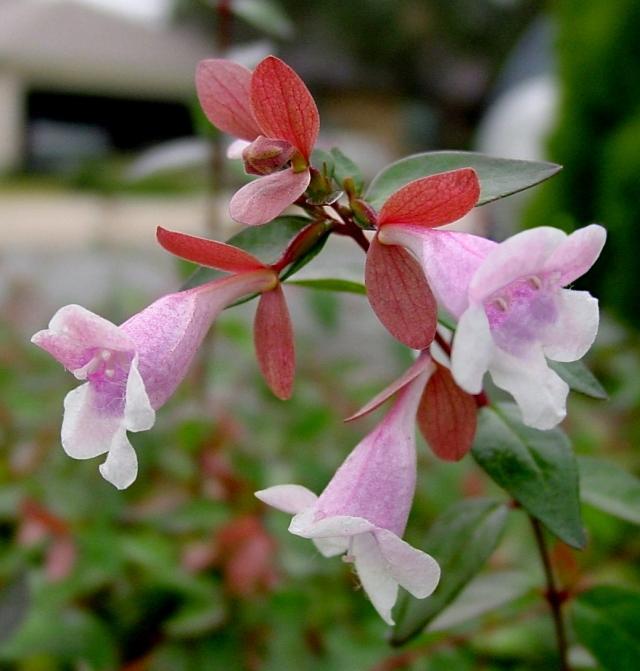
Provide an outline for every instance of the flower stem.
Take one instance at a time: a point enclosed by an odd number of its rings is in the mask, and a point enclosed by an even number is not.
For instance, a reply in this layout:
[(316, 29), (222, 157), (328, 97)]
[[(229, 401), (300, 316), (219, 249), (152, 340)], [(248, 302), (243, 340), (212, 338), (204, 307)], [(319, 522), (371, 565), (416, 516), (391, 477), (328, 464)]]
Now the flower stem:
[(564, 599), (557, 587), (550, 559), (548, 550), (540, 522), (532, 516), (529, 515), (538, 549), (544, 569), (546, 584), (545, 597), (551, 610), (555, 629), (560, 663), (559, 667), (560, 671), (570, 671), (568, 659), (568, 647), (565, 626), (561, 608)]

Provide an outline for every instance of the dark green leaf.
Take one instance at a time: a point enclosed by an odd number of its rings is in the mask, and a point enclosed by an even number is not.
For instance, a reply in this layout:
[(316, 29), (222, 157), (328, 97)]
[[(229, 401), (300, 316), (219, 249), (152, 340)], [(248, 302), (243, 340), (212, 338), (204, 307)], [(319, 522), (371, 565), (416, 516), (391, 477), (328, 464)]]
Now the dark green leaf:
[(610, 586), (599, 586), (579, 595), (572, 604), (572, 617), (575, 630), (579, 639), (590, 651), (606, 671), (635, 671), (639, 668), (640, 656), (640, 593), (620, 587)]
[(568, 362), (558, 362), (549, 360), (548, 365), (574, 390), (596, 399), (607, 400), (607, 393), (598, 380), (582, 361)]
[(495, 549), (503, 531), (508, 510), (505, 504), (489, 499), (470, 499), (459, 503), (450, 508), (434, 523), (425, 540), (423, 548), (439, 562), (442, 572), (441, 581), (433, 595), (427, 599), (418, 600), (405, 593), (401, 595), (396, 611), (396, 622), (391, 639), (394, 644), (401, 644), (417, 634), (439, 614), (461, 591), (482, 566)]
[(24, 573), (15, 578), (12, 582), (3, 586), (0, 590), (0, 642), (9, 639), (14, 632), (18, 629), (26, 616), (29, 608), (30, 598), (29, 588), (26, 574)]
[(519, 418), (519, 412), (514, 405), (505, 404), (497, 407), (483, 408), (479, 415), (478, 428), (472, 451), (474, 458), (496, 483), (505, 489), (532, 515), (544, 523), (551, 532), (573, 547), (582, 548), (586, 542), (580, 511), (577, 464), (569, 440), (560, 429), (541, 431), (524, 426)]
[[(278, 259), (290, 240), (303, 228), (309, 224), (310, 220), (304, 217), (294, 216), (281, 216), (264, 225), (246, 228), (226, 241), (228, 243), (252, 253), (262, 261), (267, 264), (273, 263)], [(219, 271), (211, 268), (199, 267), (187, 281), (183, 288), (190, 288), (203, 284), (224, 275)]]
[(232, 12), (252, 26), (265, 33), (274, 37), (285, 39), (292, 37), (294, 31), (294, 27), (292, 23), (279, 5), (272, 0), (234, 0), (228, 4)]
[(496, 158), (473, 152), (453, 151), (437, 151), (417, 154), (401, 159), (383, 169), (374, 179), (367, 190), (366, 200), (376, 208), (380, 208), (387, 198), (395, 191), (412, 180), (441, 172), (470, 166), (476, 170), (480, 182), (481, 190), (478, 206), (529, 188), (551, 177), (560, 170), (561, 166), (551, 163)]
[(629, 473), (616, 465), (606, 461), (590, 457), (579, 457), (578, 461), (580, 472), (580, 494), (583, 501), (610, 514), (635, 524), (640, 524), (640, 479)]
[(331, 148), (330, 154), (333, 160), (334, 172), (334, 179), (342, 186), (347, 178), (352, 178), (355, 187), (357, 196), (361, 193), (364, 185), (363, 178), (360, 170), (354, 162), (337, 148)]
[(336, 292), (353, 293), (362, 295), (366, 295), (366, 289), (363, 284), (345, 279), (316, 277), (318, 278), (294, 279), (288, 283), (315, 289), (332, 291)]

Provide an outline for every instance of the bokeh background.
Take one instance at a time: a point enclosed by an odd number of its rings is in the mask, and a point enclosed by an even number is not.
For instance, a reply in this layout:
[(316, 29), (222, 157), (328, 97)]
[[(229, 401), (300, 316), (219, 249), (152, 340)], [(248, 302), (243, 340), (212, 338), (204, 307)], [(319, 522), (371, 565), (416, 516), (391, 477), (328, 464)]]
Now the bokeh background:
[[(544, 186), (475, 211), (462, 226), (499, 239), (528, 226), (551, 224), (569, 230), (597, 220), (611, 231), (607, 248), (596, 269), (580, 284), (601, 297), (604, 325), (589, 362), (611, 396), (605, 404), (572, 394), (566, 427), (579, 454), (603, 456), (637, 473), (640, 432), (640, 286), (637, 269), (640, 234), (640, 5), (636, 0), (371, 0), (300, 2), (293, 0), (0, 0), (0, 669), (93, 671), (308, 670), (549, 670), (555, 639), (541, 591), (543, 580), (526, 518), (516, 510), (485, 574), (455, 601), (448, 614), (404, 650), (389, 648), (386, 628), (359, 589), (349, 565), (319, 557), (309, 542), (287, 535), (287, 516), (263, 510), (251, 493), (273, 483), (298, 482), (320, 492), (342, 459), (376, 419), (346, 426), (341, 421), (405, 367), (410, 357), (378, 325), (364, 299), (288, 287), (299, 353), (295, 397), (285, 404), (272, 398), (258, 374), (252, 351), (251, 304), (224, 313), (191, 374), (159, 416), (154, 430), (133, 436), (142, 468), (137, 483), (121, 494), (100, 478), (95, 462), (75, 462), (64, 456), (59, 441), (62, 401), (74, 379), (28, 341), (62, 304), (79, 303), (117, 323), (180, 284), (190, 271), (156, 247), (156, 225), (223, 239), (238, 230), (225, 213), (229, 195), (244, 179), (240, 169), (223, 159), (226, 142), (203, 118), (194, 95), (193, 72), (199, 59), (220, 54), (251, 65), (274, 52), (298, 70), (318, 100), (322, 122), (320, 147), (338, 146), (361, 166), (369, 180), (385, 164), (408, 153), (433, 149), (472, 149), (503, 157), (554, 160), (564, 165), (563, 173)], [(582, 553), (556, 543), (552, 552), (563, 587), (572, 588), (602, 581), (640, 586), (640, 543), (634, 526), (584, 505), (590, 544)], [(469, 457), (457, 464), (439, 463), (420, 441), (420, 479), (407, 539), (418, 546), (437, 515), (463, 497), (500, 494)], [(324, 256), (335, 265), (362, 263), (348, 244), (333, 244)], [(585, 649), (572, 645), (573, 668), (598, 669)]]

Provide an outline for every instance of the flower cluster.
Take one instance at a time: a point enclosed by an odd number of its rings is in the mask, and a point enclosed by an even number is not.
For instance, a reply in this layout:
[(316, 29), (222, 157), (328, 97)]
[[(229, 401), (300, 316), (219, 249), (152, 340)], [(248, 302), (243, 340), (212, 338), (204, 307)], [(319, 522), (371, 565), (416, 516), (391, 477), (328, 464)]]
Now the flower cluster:
[[(487, 371), (496, 386), (513, 395), (526, 425), (544, 430), (555, 426), (565, 417), (568, 386), (546, 362), (580, 360), (594, 341), (598, 327), (598, 302), (587, 293), (566, 288), (594, 264), (605, 242), (605, 229), (592, 224), (569, 235), (546, 226), (522, 232), (500, 243), (471, 234), (442, 229), (477, 206), (483, 184), (471, 166), (423, 176), (403, 184), (375, 211), (348, 177), (339, 181), (325, 165), (313, 166), (312, 152), (319, 133), (319, 115), (313, 98), (295, 71), (271, 55), (252, 71), (220, 58), (202, 62), (195, 77), (201, 105), (213, 124), (238, 139), (228, 149), (231, 157), (242, 157), (247, 175), (258, 176), (232, 196), (229, 214), (240, 223), (255, 226), (270, 222), (295, 202), (308, 216), (308, 223), (291, 239), (276, 262), (268, 265), (246, 251), (229, 244), (158, 229), (159, 244), (176, 256), (228, 273), (224, 277), (162, 298), (118, 326), (76, 305), (64, 306), (32, 341), (53, 356), (84, 383), (66, 396), (61, 445), (71, 457), (83, 459), (108, 453), (99, 472), (119, 489), (129, 486), (137, 475), (137, 459), (126, 433), (151, 429), (157, 411), (179, 385), (212, 323), (224, 308), (243, 298), (260, 295), (255, 322), (255, 343), (258, 362), (267, 384), (280, 399), (292, 394), (295, 363), (293, 332), (280, 281), (319, 250), (330, 233), (350, 236), (367, 251), (364, 276), (369, 303), (380, 321), (399, 342), (420, 352), (413, 366), (350, 419), (361, 418), (394, 396), (393, 405), (376, 427), (354, 449), (319, 496), (299, 484), (276, 485), (255, 494), (262, 501), (293, 516), (289, 531), (312, 541), (323, 556), (339, 555), (353, 563), (362, 585), (382, 618), (390, 624), (399, 585), (420, 599), (429, 596), (437, 586), (440, 570), (434, 558), (402, 541), (416, 485), (416, 423), (436, 456), (457, 461), (467, 453), (474, 439), (477, 410), (488, 402), (482, 386)], [(456, 325), (454, 334), (438, 325), (438, 311), (445, 311)]]

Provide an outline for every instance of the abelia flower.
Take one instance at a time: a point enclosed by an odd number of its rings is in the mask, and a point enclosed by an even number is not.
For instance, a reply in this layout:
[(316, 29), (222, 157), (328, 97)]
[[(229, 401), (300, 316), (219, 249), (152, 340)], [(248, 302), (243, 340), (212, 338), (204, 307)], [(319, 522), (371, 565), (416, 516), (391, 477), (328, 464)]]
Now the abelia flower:
[(78, 305), (66, 305), (53, 316), (48, 328), (35, 334), (31, 341), (48, 352), (84, 383), (66, 395), (61, 435), (63, 448), (72, 458), (87, 459), (107, 453), (106, 461), (98, 467), (103, 477), (120, 489), (128, 487), (137, 477), (137, 457), (126, 433), (151, 429), (155, 420), (155, 411), (167, 401), (186, 374), (196, 352), (213, 321), (224, 308), (242, 297), (274, 288), (278, 280), (272, 270), (260, 268), (216, 280), (190, 290), (166, 295), (118, 326)]
[(464, 300), (459, 303), (461, 313), (453, 343), (452, 372), (458, 384), (469, 393), (480, 393), (484, 373), (488, 370), (495, 384), (513, 395), (522, 413), (524, 423), (538, 429), (551, 429), (565, 417), (568, 386), (547, 364), (547, 359), (563, 362), (576, 361), (585, 355), (596, 337), (599, 320), (598, 301), (585, 291), (575, 291), (564, 288), (587, 271), (598, 258), (606, 239), (606, 229), (594, 224), (578, 230), (569, 235), (555, 228), (541, 227), (524, 231), (489, 249), (468, 282)]
[(369, 300), (379, 319), (395, 338), (411, 348), (426, 349), (434, 338), (437, 321), (437, 308), (436, 299), (450, 311), (459, 301), (460, 286), (466, 287), (471, 276), (486, 253), (495, 243), (474, 235), (450, 231), (439, 231), (434, 228), (454, 222), (470, 211), (478, 201), (480, 190), (476, 172), (470, 168), (463, 168), (414, 180), (393, 193), (382, 206), (376, 221), (376, 233), (371, 242), (367, 258), (365, 278)]
[(380, 615), (388, 624), (393, 624), (391, 612), (396, 600), (399, 585), (418, 598), (427, 598), (439, 582), (440, 568), (433, 558), (402, 540), (414, 494), (416, 481), (415, 418), (418, 403), (428, 377), (433, 371), (428, 361), (423, 360), (421, 371), (401, 388), (392, 408), (376, 428), (360, 442), (340, 467), (319, 497), (305, 487), (292, 484), (275, 486), (255, 493), (260, 500), (280, 510), (294, 515), (289, 527), (291, 533), (313, 540), (319, 551), (327, 557), (343, 554), (345, 561), (354, 563), (360, 582)]
[(196, 86), (202, 108), (209, 120), (221, 130), (241, 139), (230, 147), (230, 156), (242, 155), (247, 173), (262, 176), (237, 191), (230, 203), (230, 216), (241, 224), (260, 225), (274, 219), (305, 192), (311, 180), (309, 160), (319, 132), (319, 114), (312, 96), (299, 76), (286, 64), (274, 56), (269, 56), (260, 62), (253, 73), (242, 65), (223, 59), (207, 59), (199, 64), (196, 75)]

